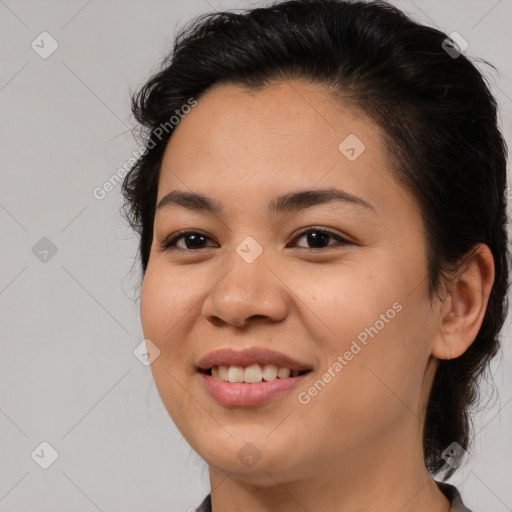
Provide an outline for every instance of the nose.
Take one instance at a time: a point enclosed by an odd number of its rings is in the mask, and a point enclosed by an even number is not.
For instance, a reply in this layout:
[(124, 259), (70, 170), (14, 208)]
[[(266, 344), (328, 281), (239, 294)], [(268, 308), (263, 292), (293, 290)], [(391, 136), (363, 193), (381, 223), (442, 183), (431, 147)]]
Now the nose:
[(205, 298), (202, 308), (202, 314), (211, 325), (218, 326), (229, 324), (238, 328), (244, 328), (250, 323), (257, 319), (261, 321), (276, 322), (282, 321), (288, 314), (289, 302), (286, 287), (276, 275), (276, 270), (268, 267), (264, 254), (250, 264), (235, 253), (227, 266), (227, 270), (222, 272), (223, 276), (211, 290)]

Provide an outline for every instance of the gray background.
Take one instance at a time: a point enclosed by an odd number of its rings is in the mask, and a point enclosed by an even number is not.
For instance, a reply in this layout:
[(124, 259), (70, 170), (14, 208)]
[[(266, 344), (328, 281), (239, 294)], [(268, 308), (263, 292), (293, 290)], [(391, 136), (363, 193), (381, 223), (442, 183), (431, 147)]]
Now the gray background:
[[(139, 316), (138, 265), (133, 265), (138, 242), (119, 216), (121, 198), (119, 185), (99, 201), (92, 193), (119, 169), (137, 147), (130, 133), (129, 94), (146, 80), (170, 47), (176, 28), (202, 12), (262, 4), (257, 2), (201, 0), (133, 1), (45, 1), (0, 0), (0, 133), (1, 155), (0, 217), (1, 233), (0, 299), (1, 330), (0, 389), (0, 511), (184, 511), (199, 504), (209, 489), (206, 466), (185, 442), (169, 418), (153, 385), (150, 369), (137, 360), (132, 351), (143, 339)], [(512, 353), (507, 319), (503, 356), (492, 365), (498, 391), (476, 422), (477, 439), (473, 459), (450, 481), (459, 486), (467, 505), (475, 511), (512, 511)], [(512, 0), (488, 1), (403, 1), (393, 2), (420, 20), (449, 33), (457, 30), (469, 43), (468, 56), (486, 58), (498, 68), (499, 74), (484, 68), (501, 108), (503, 131), (510, 142), (512, 114), (511, 51)], [(44, 30), (50, 33), (60, 46), (45, 60), (30, 46)], [(34, 462), (50, 455), (38, 446), (45, 440), (58, 452), (58, 459), (46, 470)]]

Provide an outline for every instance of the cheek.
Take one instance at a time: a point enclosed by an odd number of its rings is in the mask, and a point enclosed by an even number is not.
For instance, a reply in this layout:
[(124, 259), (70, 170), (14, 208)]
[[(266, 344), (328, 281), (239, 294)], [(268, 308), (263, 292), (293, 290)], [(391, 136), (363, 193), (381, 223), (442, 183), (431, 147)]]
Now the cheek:
[(350, 422), (350, 414), (371, 420), (373, 410), (392, 415), (404, 409), (401, 399), (412, 407), (420, 389), (428, 353), (428, 330), (426, 326), (425, 303), (415, 295), (408, 295), (409, 288), (397, 268), (390, 266), (378, 273), (372, 267), (372, 274), (338, 272), (339, 279), (330, 281), (309, 279), (302, 281), (304, 302), (308, 306), (302, 319), (309, 318), (309, 329), (323, 354), (320, 372), (322, 382), (318, 382), (318, 398), (311, 398), (311, 408), (327, 403), (345, 404), (332, 411), (342, 423)]
[(151, 364), (151, 369), (158, 388), (162, 391), (161, 384), (163, 384), (169, 393), (179, 392), (179, 388), (174, 389), (174, 382), (169, 373), (176, 377), (179, 382), (183, 381), (187, 367), (184, 362), (188, 355), (187, 334), (192, 328), (191, 324), (194, 312), (194, 305), (198, 303), (198, 298), (194, 292), (194, 287), (190, 281), (186, 285), (175, 271), (171, 276), (169, 272), (160, 272), (154, 268), (148, 269), (141, 288), (140, 314), (144, 338), (148, 339), (156, 345), (160, 351), (159, 357)]
[(175, 332), (181, 328), (182, 324), (187, 322), (187, 313), (191, 312), (201, 293), (197, 286), (197, 282), (192, 279), (184, 277), (183, 272), (169, 270), (162, 265), (155, 264), (148, 266), (141, 290), (140, 316), (145, 336), (149, 338), (153, 337), (161, 343), (165, 344), (167, 340), (172, 339)]
[[(371, 336), (368, 330), (373, 334), (376, 330), (371, 328), (377, 322), (378, 331), (388, 329), (389, 324), (399, 315), (400, 304), (394, 305), (400, 297), (400, 292), (393, 287), (389, 269), (381, 274), (387, 276), (386, 280), (376, 277), (375, 268), (371, 267), (371, 273), (351, 262), (328, 269), (325, 274), (317, 272), (304, 273), (293, 289), (303, 301), (304, 318), (309, 318), (310, 326), (323, 341), (318, 345), (332, 355), (333, 352), (342, 353), (350, 348), (352, 340), (359, 339), (362, 343)], [(384, 320), (380, 319), (384, 314)]]
[[(336, 336), (330, 335), (316, 340), (322, 343), (326, 355), (317, 379), (298, 391), (301, 405), (299, 409), (303, 426), (308, 431), (324, 431), (323, 437), (332, 435), (332, 443), (354, 448), (378, 438), (386, 431), (391, 432), (406, 420), (411, 420), (411, 411), (416, 411), (424, 370), (421, 358), (421, 352), (415, 344), (418, 340), (407, 336), (407, 310), (405, 305), (383, 328), (380, 323), (375, 327), (375, 319), (366, 312), (355, 317), (356, 311), (348, 308), (339, 316), (337, 333), (343, 333)], [(366, 344), (361, 342), (356, 336), (364, 332)]]
[(342, 377), (338, 382), (338, 389), (349, 402), (345, 411), (339, 411), (343, 418), (346, 411), (352, 410), (355, 415), (360, 414), (363, 421), (370, 423), (381, 423), (382, 427), (393, 423), (404, 416), (409, 416), (413, 410), (419, 417), (418, 404), (422, 391), (425, 369), (428, 359), (428, 350), (429, 342), (426, 324), (418, 321), (422, 314), (416, 303), (395, 301), (374, 312), (373, 316), (367, 317), (364, 325), (354, 326), (352, 337), (343, 339), (343, 358), (346, 362), (343, 369), (340, 373)]
[[(155, 342), (161, 341), (161, 333), (165, 327), (164, 322), (165, 317), (164, 312), (168, 306), (168, 302), (172, 297), (171, 293), (163, 287), (159, 285), (158, 275), (148, 266), (141, 290), (140, 313), (142, 326), (145, 338), (148, 338)], [(160, 344), (157, 343), (160, 349)]]
[(194, 289), (189, 282), (188, 286), (181, 282), (177, 271), (171, 275), (167, 269), (159, 269), (153, 264), (146, 272), (141, 291), (140, 312), (144, 338), (151, 340), (160, 349), (160, 354), (152, 363), (150, 367), (157, 390), (167, 411), (180, 430), (187, 432), (191, 429), (184, 411), (195, 417), (200, 411), (195, 412), (194, 403), (190, 396), (185, 390), (187, 376), (185, 362), (189, 354), (189, 348), (185, 342), (187, 333), (191, 328), (191, 315), (186, 316), (198, 299), (192, 293)]

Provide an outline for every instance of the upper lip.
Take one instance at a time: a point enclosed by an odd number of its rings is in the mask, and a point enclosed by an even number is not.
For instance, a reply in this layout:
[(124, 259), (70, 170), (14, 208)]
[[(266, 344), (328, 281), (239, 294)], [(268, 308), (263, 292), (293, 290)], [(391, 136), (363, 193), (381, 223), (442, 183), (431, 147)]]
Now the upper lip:
[(301, 363), (286, 355), (263, 347), (250, 347), (242, 349), (224, 348), (211, 352), (205, 356), (199, 361), (198, 366), (199, 370), (207, 370), (215, 366), (226, 366), (237, 365), (246, 367), (255, 364), (274, 364), (279, 368), (283, 367), (288, 368), (293, 371), (300, 371), (311, 370), (311, 366)]

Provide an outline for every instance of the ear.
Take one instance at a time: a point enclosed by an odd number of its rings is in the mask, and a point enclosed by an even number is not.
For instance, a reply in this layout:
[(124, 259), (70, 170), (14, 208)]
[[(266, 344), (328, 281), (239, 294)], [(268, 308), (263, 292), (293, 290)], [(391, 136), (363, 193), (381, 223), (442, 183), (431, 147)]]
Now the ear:
[(449, 290), (440, 312), (438, 328), (432, 349), (432, 355), (440, 359), (454, 359), (463, 354), (474, 341), (482, 324), (494, 280), (495, 271), (492, 253), (487, 245), (480, 243), (471, 252), (465, 261), (463, 269), (449, 286)]

